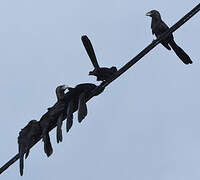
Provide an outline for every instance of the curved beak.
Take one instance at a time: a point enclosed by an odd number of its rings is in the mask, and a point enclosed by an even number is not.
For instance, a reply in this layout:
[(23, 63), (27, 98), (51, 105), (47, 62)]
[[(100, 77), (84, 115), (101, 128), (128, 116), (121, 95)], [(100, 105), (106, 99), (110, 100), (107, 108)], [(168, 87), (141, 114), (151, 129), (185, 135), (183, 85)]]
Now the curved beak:
[(151, 12), (147, 12), (146, 15), (147, 16), (151, 16), (153, 14)]

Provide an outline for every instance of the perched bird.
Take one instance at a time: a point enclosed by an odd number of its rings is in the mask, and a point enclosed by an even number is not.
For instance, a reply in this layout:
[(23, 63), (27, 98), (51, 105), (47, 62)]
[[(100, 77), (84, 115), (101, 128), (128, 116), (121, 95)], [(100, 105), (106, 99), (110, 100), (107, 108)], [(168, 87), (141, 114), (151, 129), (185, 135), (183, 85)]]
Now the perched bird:
[(24, 161), (24, 154), (26, 153), (25, 159), (26, 158), (27, 158), (29, 154), (29, 150), (33, 144), (41, 135), (41, 130), (39, 122), (35, 120), (32, 120), (19, 132), (18, 141), (19, 156), (20, 162), (20, 173), (21, 177), (23, 175)]
[(65, 104), (57, 102), (53, 107), (47, 109), (49, 110), (41, 117), (40, 121), (39, 121), (42, 132), (42, 137), (44, 144), (44, 151), (48, 157), (53, 153), (53, 149), (51, 143), (49, 134), (50, 128), (53, 124), (57, 124), (58, 119), (60, 115), (61, 114), (63, 113), (65, 106)]
[(117, 68), (113, 66), (114, 67), (109, 68), (105, 67), (100, 67), (97, 60), (93, 47), (89, 39), (86, 35), (85, 35), (81, 37), (81, 39), (86, 50), (88, 55), (89, 56), (92, 63), (94, 67), (94, 70), (89, 72), (89, 75), (93, 75), (97, 77), (97, 81), (103, 81), (107, 79), (117, 71)]
[(62, 131), (61, 126), (62, 128), (62, 122), (67, 116), (67, 106), (65, 102), (64, 103), (63, 98), (65, 94), (66, 93), (64, 93), (67, 88), (68, 90), (68, 86), (64, 85), (60, 85), (62, 86), (58, 86), (56, 89), (56, 94), (58, 103), (63, 104), (63, 107), (66, 108), (66, 111), (61, 112), (61, 113), (58, 118), (57, 121), (57, 143), (62, 142)]
[(67, 111), (67, 117), (66, 126), (66, 130), (68, 133), (71, 128), (73, 124), (73, 114), (78, 108), (78, 102), (77, 97), (76, 99), (72, 99), (68, 102)]
[[(66, 86), (60, 86), (56, 88), (56, 93), (58, 100), (52, 107), (48, 108), (48, 110), (41, 118), (39, 122), (40, 122), (40, 126), (42, 131), (42, 137), (44, 144), (44, 150), (48, 158), (53, 153), (53, 149), (50, 140), (49, 132), (53, 126), (53, 125), (57, 124), (57, 142), (62, 140), (62, 130), (61, 132), (62, 121), (67, 118), (67, 122), (66, 127), (68, 132), (71, 127), (72, 127), (73, 121), (73, 113), (78, 110), (78, 118), (79, 122), (81, 122), (87, 114), (86, 98), (88, 97), (89, 93), (97, 87), (95, 84), (85, 83), (77, 85), (75, 88), (73, 88)], [(100, 90), (93, 96), (99, 95), (104, 90)], [(65, 89), (69, 89), (67, 93), (63, 93)]]
[[(161, 41), (162, 45), (169, 50), (173, 49), (176, 54), (183, 62), (183, 63), (188, 64), (192, 64), (192, 62), (190, 58), (184, 51), (184, 50), (177, 45), (174, 40), (173, 34), (171, 32), (166, 38)], [(156, 10), (149, 11), (151, 12), (146, 13), (146, 16), (150, 16), (152, 19), (151, 24), (152, 34), (155, 34), (158, 39), (165, 31), (169, 29), (169, 27), (162, 21), (160, 13)]]
[[(89, 83), (78, 84), (75, 88), (69, 88), (69, 92), (74, 95), (68, 103), (67, 110), (67, 119), (66, 128), (67, 132), (69, 131), (73, 124), (73, 113), (78, 110), (78, 121), (81, 122), (86, 117), (87, 113), (87, 108), (86, 101), (87, 103), (87, 98), (91, 92), (92, 91), (97, 87), (95, 84)], [(103, 92), (103, 89), (96, 94), (94, 95), (96, 96)], [(68, 95), (68, 93), (66, 93), (66, 98)]]

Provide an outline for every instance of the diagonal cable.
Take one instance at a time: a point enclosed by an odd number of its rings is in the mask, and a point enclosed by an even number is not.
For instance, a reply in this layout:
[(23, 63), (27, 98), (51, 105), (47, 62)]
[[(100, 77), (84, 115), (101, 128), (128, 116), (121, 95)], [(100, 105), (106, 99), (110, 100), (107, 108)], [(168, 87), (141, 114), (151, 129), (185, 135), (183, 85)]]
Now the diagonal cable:
[[(97, 92), (100, 92), (107, 86), (120, 76), (136, 63), (143, 57), (147, 54), (156, 46), (166, 37), (171, 33), (175, 31), (180, 27), (192, 17), (200, 10), (200, 3), (195, 7), (183, 17), (175, 24), (169, 29), (164, 33), (157, 39), (150, 44), (145, 48), (137, 55), (131, 60), (121, 68), (115, 73), (106, 81), (101, 83), (96, 89), (92, 91), (87, 100), (87, 101), (91, 99)], [(0, 168), (0, 174), (2, 173), (14, 163), (19, 159), (19, 153), (18, 153)], [(41, 138), (40, 136), (36, 141), (36, 142), (31, 145), (32, 148), (37, 142), (38, 142), (42, 139)], [(57, 126), (55, 124), (50, 127), (50, 131)]]

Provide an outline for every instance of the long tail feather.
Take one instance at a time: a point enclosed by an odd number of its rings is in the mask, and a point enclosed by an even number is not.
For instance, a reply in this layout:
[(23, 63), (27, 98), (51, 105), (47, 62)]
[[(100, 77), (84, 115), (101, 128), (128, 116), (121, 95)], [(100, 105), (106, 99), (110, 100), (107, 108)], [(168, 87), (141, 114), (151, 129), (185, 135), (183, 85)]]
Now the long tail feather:
[(19, 148), (19, 157), (20, 161), (19, 165), (20, 171), (20, 175), (23, 176), (24, 162), (24, 157), (25, 147), (21, 144)]
[(69, 102), (67, 109), (67, 117), (66, 126), (66, 130), (68, 133), (71, 128), (73, 124), (73, 115), (74, 105), (74, 101), (73, 100)]
[(49, 134), (47, 133), (44, 134), (43, 132), (44, 149), (45, 154), (46, 152), (47, 157), (48, 157), (53, 153), (53, 149), (51, 144)]
[(28, 149), (25, 155), (25, 159), (27, 159), (28, 155), (29, 157), (30, 149)]
[(171, 42), (170, 40), (170, 45), (176, 54), (183, 62), (183, 63), (188, 64), (192, 64), (192, 60), (190, 58), (184, 51), (184, 50), (177, 45), (173, 39)]
[(87, 110), (86, 99), (84, 91), (79, 97), (78, 108), (78, 122), (82, 122), (82, 121), (87, 115)]
[(95, 69), (99, 69), (99, 65), (97, 59), (92, 45), (90, 40), (89, 39), (86, 35), (85, 35), (81, 37), (81, 39), (86, 50), (88, 55), (89, 56), (92, 63)]
[(61, 114), (58, 119), (57, 124), (57, 143), (62, 142), (63, 137), (62, 136), (62, 129), (61, 128), (62, 126), (63, 114)]
[(68, 133), (71, 128), (73, 124), (73, 114), (70, 114), (67, 118), (66, 126), (66, 130)]

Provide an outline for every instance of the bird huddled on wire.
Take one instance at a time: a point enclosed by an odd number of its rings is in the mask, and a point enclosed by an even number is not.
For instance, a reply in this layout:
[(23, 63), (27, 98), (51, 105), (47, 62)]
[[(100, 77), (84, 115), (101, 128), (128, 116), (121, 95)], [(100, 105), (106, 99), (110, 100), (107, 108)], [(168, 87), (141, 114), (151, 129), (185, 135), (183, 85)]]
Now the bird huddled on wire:
[[(68, 102), (67, 113), (67, 119), (66, 128), (67, 132), (70, 130), (73, 124), (73, 113), (78, 110), (78, 122), (82, 122), (82, 120), (86, 117), (87, 113), (87, 106), (86, 104), (88, 95), (92, 92), (90, 91), (96, 90), (94, 89), (98, 87), (95, 84), (89, 83), (78, 84), (75, 88), (69, 88), (69, 92), (73, 94), (73, 98)], [(94, 95), (96, 96), (103, 92), (103, 89), (96, 94)], [(67, 96), (67, 95), (68, 94), (64, 95)]]
[[(152, 19), (151, 24), (152, 34), (155, 34), (158, 39), (163, 33), (169, 29), (169, 27), (162, 21), (160, 13), (156, 10), (151, 10), (150, 12), (146, 13), (146, 16), (150, 16)], [(188, 64), (192, 64), (192, 62), (189, 56), (185, 53), (183, 49), (178, 46), (174, 40), (173, 34), (171, 32), (171, 34), (166, 37), (166, 38), (161, 41), (162, 45), (169, 50), (173, 49), (177, 56), (181, 59), (183, 63)]]
[(50, 139), (49, 132), (51, 125), (56, 124), (57, 124), (57, 121), (60, 115), (64, 110), (64, 105), (63, 103), (59, 103), (57, 102), (53, 107), (49, 108), (48, 109), (48, 110), (41, 118), (39, 122), (40, 122), (40, 124), (42, 132), (42, 139), (44, 143), (44, 151), (48, 158), (53, 152), (53, 150)]
[[(19, 132), (18, 140), (20, 164), (20, 175), (23, 176), (24, 160), (24, 153), (26, 158), (28, 157), (31, 146), (41, 137), (42, 137), (44, 144), (44, 150), (48, 158), (53, 152), (53, 150), (50, 139), (49, 132), (52, 126), (56, 124), (57, 126), (57, 142), (62, 142), (62, 133), (61, 128), (63, 120), (67, 119), (67, 133), (71, 127), (73, 123), (73, 113), (78, 110), (78, 121), (80, 122), (86, 117), (87, 113), (87, 104), (86, 106), (87, 99), (90, 93), (98, 87), (94, 84), (90, 83), (84, 83), (78, 85), (74, 88), (63, 85), (57, 87), (56, 90), (57, 101), (52, 107), (48, 108), (48, 111), (41, 117), (40, 121), (32, 120)], [(94, 96), (96, 96), (103, 92), (103, 88), (102, 90), (98, 91)], [(65, 91), (67, 88), (69, 92), (65, 93)]]
[(105, 67), (100, 67), (97, 60), (94, 50), (93, 46), (92, 46), (91, 42), (87, 36), (85, 35), (81, 37), (81, 39), (88, 55), (94, 67), (94, 70), (89, 72), (89, 75), (92, 75), (97, 77), (97, 81), (102, 81), (106, 80), (111, 76), (117, 71), (117, 68), (113, 66), (114, 67), (109, 68)]
[(24, 154), (26, 154), (25, 157), (26, 158), (28, 157), (31, 146), (35, 141), (36, 143), (37, 138), (41, 136), (41, 130), (39, 122), (35, 120), (32, 120), (19, 132), (18, 141), (19, 156), (20, 160), (20, 173), (21, 177), (23, 175), (24, 161)]
[[(95, 84), (88, 83), (84, 83), (78, 85), (74, 88), (66, 86), (67, 85), (58, 86), (56, 89), (57, 101), (52, 107), (48, 108), (48, 110), (41, 118), (39, 122), (41, 127), (42, 133), (42, 137), (44, 144), (44, 151), (48, 157), (53, 153), (53, 149), (51, 143), (49, 133), (50, 128), (53, 124), (57, 124), (57, 135), (56, 135), (58, 143), (62, 141), (62, 132), (61, 128), (63, 120), (67, 119), (66, 128), (67, 132), (69, 131), (72, 126), (73, 122), (73, 113), (78, 110), (78, 121), (80, 122), (84, 119), (87, 114), (87, 109), (86, 102), (88, 94), (97, 87)], [(64, 92), (67, 88), (69, 92), (64, 93)], [(100, 94), (102, 91), (97, 94), (96, 95)]]
[[(62, 122), (65, 118), (66, 120), (67, 115), (67, 111), (65, 110), (62, 111), (64, 112), (61, 112), (57, 120), (57, 130), (56, 135), (57, 143), (62, 142), (63, 137), (62, 136), (62, 128), (61, 130), (62, 124)], [(63, 108), (66, 109), (67, 107), (67, 102), (66, 104), (64, 100), (63, 102), (63, 98), (65, 94), (66, 93), (64, 93), (67, 88), (68, 90), (68, 86), (64, 85), (60, 85), (62, 86), (58, 86), (56, 89), (56, 94), (58, 103), (63, 104)]]

